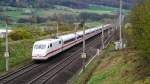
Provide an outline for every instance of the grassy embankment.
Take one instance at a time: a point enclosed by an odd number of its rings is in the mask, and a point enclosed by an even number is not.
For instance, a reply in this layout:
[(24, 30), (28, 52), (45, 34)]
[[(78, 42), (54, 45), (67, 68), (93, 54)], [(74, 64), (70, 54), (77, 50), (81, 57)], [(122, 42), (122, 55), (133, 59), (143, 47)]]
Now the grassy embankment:
[(75, 84), (149, 84), (150, 82), (150, 76), (148, 76), (150, 72), (150, 68), (148, 60), (147, 63), (138, 53), (137, 55), (137, 51), (133, 50), (129, 50), (127, 49), (119, 51), (114, 51), (112, 46), (108, 46), (110, 47), (108, 48), (104, 51), (102, 56), (98, 58), (89, 65), (84, 73), (82, 73), (76, 81)]
[[(31, 61), (31, 54), (33, 42), (36, 40), (23, 40), (21, 41), (9, 43), (9, 47), (10, 57), (10, 67), (13, 68), (11, 67), (16, 67), (21, 65), (25, 63), (27, 63)], [(5, 65), (4, 50), (5, 50), (4, 47), (0, 47), (0, 72), (3, 72), (5, 69)]]

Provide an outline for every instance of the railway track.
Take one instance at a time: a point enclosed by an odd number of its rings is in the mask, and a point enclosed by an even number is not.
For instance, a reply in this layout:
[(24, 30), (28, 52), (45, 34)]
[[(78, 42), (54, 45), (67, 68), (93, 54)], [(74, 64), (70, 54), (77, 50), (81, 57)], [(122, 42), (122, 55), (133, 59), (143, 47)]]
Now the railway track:
[[(68, 53), (64, 53), (64, 55), (69, 55), (69, 56), (59, 62), (55, 64), (48, 63), (44, 65), (47, 67), (49, 67), (46, 70), (37, 75), (35, 75), (36, 77), (31, 79), (31, 80), (24, 81), (27, 82), (22, 84), (43, 84), (47, 83), (47, 81), (51, 80), (61, 71), (68, 66), (72, 66), (70, 65), (78, 60), (80, 60), (80, 57), (73, 56), (79, 54), (79, 56), (82, 51), (82, 48), (79, 49), (80, 50), (75, 51), (76, 49), (76, 48), (74, 49), (70, 52)], [(0, 77), (0, 84), (19, 84), (15, 82), (12, 82), (13, 80), (18, 78), (23, 75), (24, 75), (29, 72), (36, 69), (37, 68), (42, 66), (44, 66), (40, 64), (36, 64), (32, 63), (30, 64), (25, 66), (21, 68), (16, 71), (9, 74), (4, 75)], [(94, 39), (93, 41), (91, 40), (91, 42), (89, 38), (88, 42), (89, 40), (90, 42), (85, 46), (89, 46), (94, 43), (95, 44), (96, 44)], [(97, 36), (95, 36), (91, 38), (91, 39), (93, 38)], [(78, 48), (79, 47), (75, 46), (76, 47)], [(82, 46), (81, 44), (80, 47)], [(100, 39), (99, 37), (98, 39)], [(92, 55), (92, 52), (91, 53)], [(71, 53), (71, 56), (70, 54)], [(89, 57), (90, 59), (90, 56)]]
[(0, 82), (1, 84), (6, 83), (20, 76), (21, 75), (26, 73), (32, 70), (33, 69), (34, 69), (39, 66), (41, 65), (39, 64), (34, 64), (32, 61), (31, 63), (24, 66), (18, 69), (14, 72), (7, 74), (4, 75), (0, 77)]
[[(62, 68), (64, 69), (59, 71), (61, 72), (57, 72), (57, 74), (56, 74), (51, 77), (47, 78), (47, 80), (39, 83), (37, 82), (32, 84), (66, 84), (67, 80), (63, 80), (65, 81), (61, 80), (61, 79), (66, 76), (62, 76), (58, 74), (60, 73), (62, 73), (66, 71), (67, 69), (68, 71), (68, 72), (73, 70), (71, 68), (69, 71), (69, 67), (74, 66), (72, 65), (74, 63), (75, 66), (73, 67), (76, 67), (80, 64), (81, 65), (80, 68), (82, 67), (82, 59), (80, 58), (75, 58), (80, 61), (76, 61), (76, 59), (73, 63), (72, 61), (72, 64), (65, 66), (67, 67)], [(100, 46), (98, 43), (97, 45), (96, 43), (96, 42), (95, 40), (94, 43), (92, 43), (94, 46), (93, 47), (90, 47), (90, 50), (88, 46), (88, 50), (85, 52), (88, 52), (88, 59), (85, 61), (88, 61), (91, 57), (92, 59), (92, 55), (93, 57), (96, 53), (97, 47), (101, 47)], [(107, 37), (105, 41), (106, 46), (107, 45), (111, 38), (111, 36), (109, 37)], [(75, 69), (78, 70), (80, 69)], [(78, 56), (80, 56), (79, 54)], [(58, 81), (59, 80), (61, 81)]]
[[(53, 67), (49, 67), (49, 69), (47, 71), (40, 75), (35, 78), (28, 83), (29, 84), (44, 84), (45, 83), (56, 75), (57, 75), (58, 72), (62, 70), (69, 65), (75, 61), (81, 58), (82, 57), (77, 56), (80, 55), (82, 54), (80, 54), (82, 51), (82, 49), (80, 49), (78, 50), (73, 53), (68, 57), (54, 66)], [(91, 46), (91, 44), (94, 44), (92, 43), (96, 41), (94, 39), (93, 41), (89, 43), (86, 47)], [(78, 52), (78, 55), (77, 54)]]
[[(33, 80), (36, 82), (31, 81), (33, 82), (31, 83), (31, 82), (27, 84), (55, 84), (57, 82), (53, 82), (53, 79), (58, 75), (59, 71), (61, 72), (62, 71), (66, 68), (72, 66), (70, 65), (74, 63), (74, 62), (78, 63), (80, 61), (76, 61), (78, 60), (82, 61), (81, 60), (80, 56), (79, 58), (80, 54), (77, 55), (76, 53), (76, 57), (70, 58), (73, 59), (69, 61), (71, 62), (65, 65), (67, 66), (61, 66), (59, 70), (57, 69), (52, 71), (56, 71), (54, 72), (48, 73), (44, 73), (46, 74), (44, 78), (44, 76), (39, 77), (40, 79)], [(85, 52), (89, 52), (88, 55), (88, 60), (91, 56), (95, 55), (96, 51), (96, 48), (92, 48), (94, 50), (95, 49), (95, 52), (93, 53), (94, 52), (89, 49)], [(87, 46), (88, 49), (90, 46), (90, 45), (93, 45), (96, 44), (96, 40), (93, 40), (93, 42), (91, 42), (91, 44), (90, 43), (88, 48)], [(105, 42), (106, 45), (109, 41), (109, 39), (112, 37), (108, 37)], [(97, 47), (101, 45), (96, 45), (92, 47)], [(75, 52), (78, 53), (83, 53), (81, 52)]]

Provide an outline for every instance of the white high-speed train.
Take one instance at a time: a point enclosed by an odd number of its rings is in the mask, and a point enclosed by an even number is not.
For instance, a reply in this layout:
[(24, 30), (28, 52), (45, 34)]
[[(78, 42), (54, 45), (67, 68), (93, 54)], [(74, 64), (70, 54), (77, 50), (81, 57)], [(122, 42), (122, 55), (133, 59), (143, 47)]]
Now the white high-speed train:
[[(46, 39), (38, 41), (35, 42), (33, 46), (32, 55), (32, 60), (46, 60), (51, 57), (67, 49), (68, 49), (73, 46), (82, 42), (83, 41), (82, 37), (83, 39), (83, 31), (78, 31), (80, 32), (72, 33), (68, 34), (59, 36), (57, 38), (53, 39)], [(102, 26), (98, 27), (97, 27), (85, 30), (85, 39), (91, 38), (92, 37), (98, 34), (99, 33), (101, 33)], [(109, 26), (112, 24), (107, 24), (103, 26), (103, 30), (106, 30), (110, 28)]]

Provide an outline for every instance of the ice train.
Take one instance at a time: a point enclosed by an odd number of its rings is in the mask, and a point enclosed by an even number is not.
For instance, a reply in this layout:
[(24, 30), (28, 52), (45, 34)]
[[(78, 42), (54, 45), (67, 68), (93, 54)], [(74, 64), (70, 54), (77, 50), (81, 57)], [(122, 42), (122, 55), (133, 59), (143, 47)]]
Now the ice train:
[[(46, 39), (38, 41), (35, 42), (33, 46), (32, 53), (32, 60), (46, 60), (51, 57), (54, 56), (59, 53), (66, 50), (67, 49), (71, 48), (71, 47), (80, 43), (83, 41), (83, 31), (79, 31), (75, 33), (72, 33), (64, 35), (58, 36), (55, 38), (50, 39)], [(98, 26), (100, 27), (90, 28), (92, 29), (86, 29), (85, 32), (85, 39), (88, 39), (100, 33), (101, 33), (102, 30), (102, 26)], [(107, 30), (111, 28), (110, 25), (112, 24), (107, 24), (103, 26), (103, 30)]]

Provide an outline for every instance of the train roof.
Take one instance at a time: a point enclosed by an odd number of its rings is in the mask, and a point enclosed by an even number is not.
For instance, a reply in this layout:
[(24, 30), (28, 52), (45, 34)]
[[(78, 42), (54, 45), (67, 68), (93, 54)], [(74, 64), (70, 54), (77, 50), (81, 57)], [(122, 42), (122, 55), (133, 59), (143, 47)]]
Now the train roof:
[[(83, 35), (83, 31), (78, 31), (78, 33), (77, 31), (75, 35), (75, 33), (66, 34), (66, 35), (57, 36), (57, 38), (55, 39), (46, 39), (34, 42), (37, 43), (42, 43), (40, 44), (48, 43), (52, 43), (60, 40), (67, 41), (76, 37), (76, 35), (77, 33), (77, 37)], [(95, 27), (88, 29), (85, 30), (85, 34), (88, 33), (95, 31), (99, 29), (104, 28), (111, 25), (112, 24), (107, 24), (103, 26), (102, 25), (97, 27)]]
[(103, 26), (105, 27), (110, 26), (112, 24), (107, 24), (105, 25)]
[(61, 39), (43, 39), (45, 40), (36, 41), (35, 44), (40, 44), (53, 43), (59, 41)]
[(63, 41), (67, 41), (76, 37), (77, 36), (73, 33), (69, 33), (71, 34), (61, 35), (63, 36), (59, 36), (56, 38), (63, 40)]

